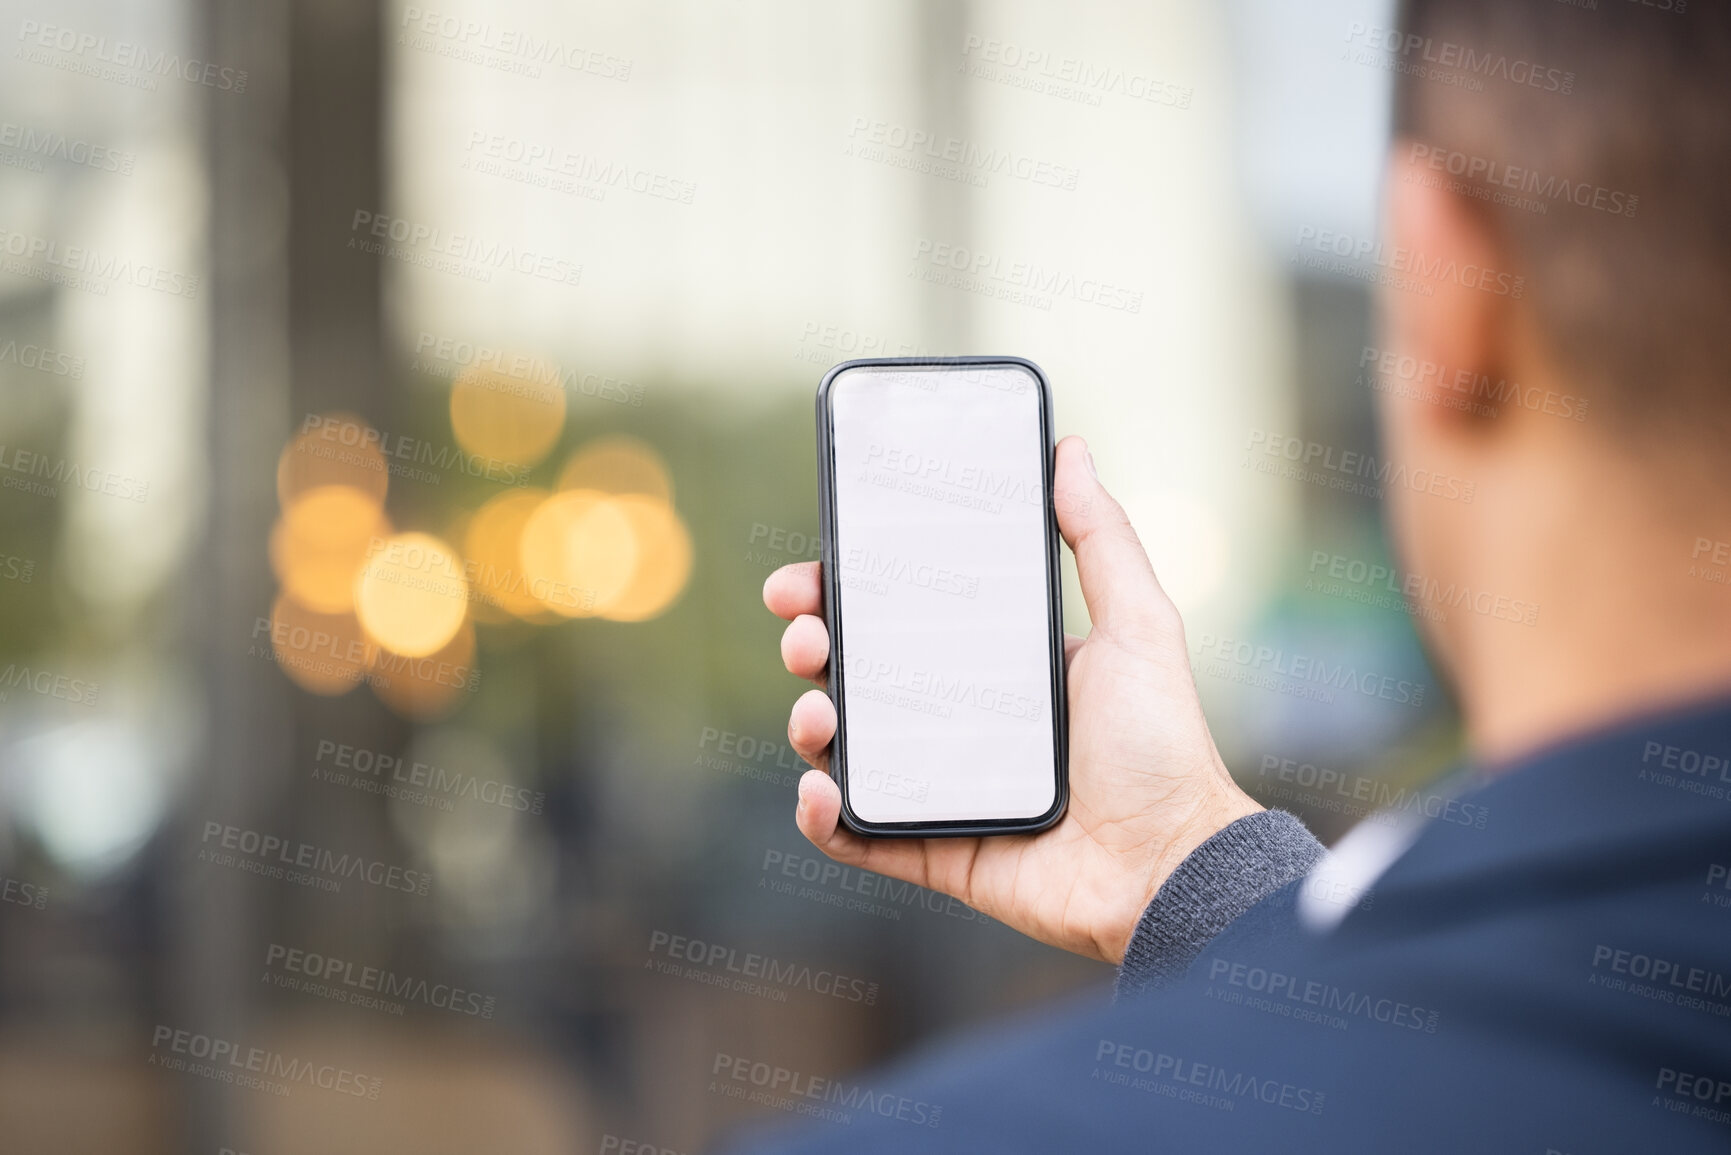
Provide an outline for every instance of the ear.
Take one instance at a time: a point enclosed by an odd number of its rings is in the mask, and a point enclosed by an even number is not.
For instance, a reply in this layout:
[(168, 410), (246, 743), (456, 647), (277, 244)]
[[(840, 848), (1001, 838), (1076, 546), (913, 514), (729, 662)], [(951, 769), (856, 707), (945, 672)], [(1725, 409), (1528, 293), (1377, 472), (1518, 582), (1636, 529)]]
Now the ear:
[(1485, 426), (1483, 394), (1478, 387), (1486, 375), (1493, 384), (1508, 374), (1513, 310), (1525, 287), (1496, 241), (1482, 207), (1449, 187), (1459, 182), (1445, 172), (1434, 170), (1422, 158), (1431, 150), (1397, 139), (1390, 156), (1385, 197), (1385, 234), (1389, 251), (1389, 276), (1383, 283), (1379, 297), (1383, 332), (1377, 361), (1364, 369), (1377, 371), (1387, 412), (1457, 432)]

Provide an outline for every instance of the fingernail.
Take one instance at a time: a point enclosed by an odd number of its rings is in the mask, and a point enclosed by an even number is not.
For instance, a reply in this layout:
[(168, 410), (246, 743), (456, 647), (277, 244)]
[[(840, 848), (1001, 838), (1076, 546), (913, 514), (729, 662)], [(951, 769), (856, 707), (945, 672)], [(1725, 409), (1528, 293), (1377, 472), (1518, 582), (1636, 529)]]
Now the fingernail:
[(1096, 465), (1090, 449), (1085, 451), (1086, 463), (1091, 475), (1098, 481), (1098, 474)]

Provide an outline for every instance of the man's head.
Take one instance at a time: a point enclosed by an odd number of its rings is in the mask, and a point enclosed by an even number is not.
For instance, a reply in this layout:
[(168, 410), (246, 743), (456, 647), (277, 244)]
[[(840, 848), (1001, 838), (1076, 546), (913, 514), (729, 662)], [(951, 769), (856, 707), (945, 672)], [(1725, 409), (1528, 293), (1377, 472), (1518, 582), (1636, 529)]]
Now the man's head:
[[(1703, 533), (1731, 531), (1731, 109), (1731, 9), (1690, 0), (1600, 0), (1594, 9), (1553, 0), (1406, 0), (1397, 49), (1395, 134), (1386, 195), (1388, 242), (1412, 262), (1408, 276), (1382, 291), (1382, 347), (1403, 360), (1382, 406), (1387, 455), (1397, 465), (1439, 471), (1470, 485), (1474, 501), (1450, 500), (1411, 486), (1390, 488), (1394, 533), (1410, 571), (1539, 604), (1539, 626), (1513, 638), (1479, 615), (1457, 613), (1430, 628), (1432, 643), (1455, 678), (1476, 736), (1502, 747), (1500, 706), (1474, 699), (1512, 669), (1549, 680), (1522, 698), (1614, 699), (1598, 669), (1543, 675), (1546, 659), (1572, 650), (1576, 667), (1637, 645), (1604, 619), (1619, 598), (1666, 597), (1695, 617), (1731, 607), (1731, 589), (1682, 585), (1679, 597), (1655, 594), (1687, 569), (1687, 543)], [(1626, 669), (1681, 659), (1685, 673), (1650, 672), (1644, 700), (1680, 695), (1712, 674), (1653, 635)]]

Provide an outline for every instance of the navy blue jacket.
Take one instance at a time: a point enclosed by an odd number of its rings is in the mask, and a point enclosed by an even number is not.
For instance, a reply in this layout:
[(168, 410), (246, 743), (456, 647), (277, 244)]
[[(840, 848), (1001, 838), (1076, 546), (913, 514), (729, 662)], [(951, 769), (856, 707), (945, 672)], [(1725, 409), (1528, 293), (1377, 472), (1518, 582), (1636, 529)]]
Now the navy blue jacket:
[(1484, 827), (1433, 820), (1333, 932), (1312, 935), (1295, 918), (1296, 883), (1273, 894), (1213, 940), (1176, 986), (1115, 1003), (1092, 1000), (932, 1051), (886, 1073), (761, 1088), (773, 1107), (811, 1121), (752, 1137), (742, 1149), (779, 1153), (912, 1152), (1497, 1152), (1562, 1153), (1731, 1151), (1731, 701), (1720, 701), (1570, 739), (1494, 774), (1467, 799), (1485, 810)]

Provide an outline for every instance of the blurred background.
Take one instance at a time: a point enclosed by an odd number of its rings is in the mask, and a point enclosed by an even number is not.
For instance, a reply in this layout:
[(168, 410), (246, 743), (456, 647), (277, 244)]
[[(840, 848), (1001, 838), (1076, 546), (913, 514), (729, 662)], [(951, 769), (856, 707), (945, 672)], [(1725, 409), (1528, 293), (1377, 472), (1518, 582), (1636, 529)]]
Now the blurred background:
[[(1373, 453), (1375, 234), (1389, 83), (1386, 3), (753, 0), (558, 5), (549, 0), (3, 0), (0, 141), (0, 1125), (7, 1150), (39, 1152), (690, 1152), (783, 1105), (742, 1101), (742, 1061), (868, 1087), (872, 1065), (943, 1034), (1111, 982), (1111, 970), (1033, 943), (936, 895), (821, 866), (790, 821), (799, 765), (785, 744), (786, 708), (803, 687), (785, 673), (759, 587), (774, 566), (818, 555), (812, 396), (825, 368), (859, 355), (1002, 353), (1034, 358), (1053, 380), (1059, 433), (1083, 433), (1186, 617), (1198, 682), (1226, 759), (1249, 791), (1333, 839), (1378, 803), (1424, 798), (1458, 750), (1454, 708), (1420, 650), (1412, 617), (1457, 611), (1402, 599), (1375, 489), (1281, 469), (1300, 451)], [(1088, 628), (1072, 568), (1065, 591), (1071, 630)]]

